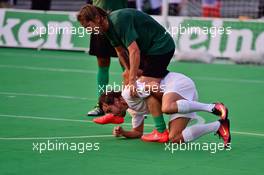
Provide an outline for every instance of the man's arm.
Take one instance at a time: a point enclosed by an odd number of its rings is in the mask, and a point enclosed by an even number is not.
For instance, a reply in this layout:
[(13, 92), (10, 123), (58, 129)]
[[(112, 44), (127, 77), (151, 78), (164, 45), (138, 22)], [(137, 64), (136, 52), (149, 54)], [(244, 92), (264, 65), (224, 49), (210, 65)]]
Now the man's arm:
[(137, 41), (133, 41), (128, 47), (129, 57), (130, 68), (129, 75), (129, 82), (131, 85), (135, 83), (136, 81), (138, 71), (140, 63), (140, 51), (138, 46), (136, 42)]
[(119, 59), (121, 63), (126, 70), (129, 70), (130, 66), (129, 68), (129, 57), (126, 49), (121, 46), (117, 46), (116, 48), (115, 46), (115, 49), (117, 53)]
[(124, 136), (122, 137), (131, 138), (139, 138), (143, 135), (144, 123), (144, 119), (141, 124), (139, 124), (141, 125), (135, 128), (132, 128), (132, 130), (128, 131), (125, 130), (120, 126), (115, 127), (113, 131), (113, 135), (117, 137)]
[[(128, 55), (128, 53), (126, 49), (121, 46), (117, 46), (119, 47), (115, 47), (115, 49), (119, 58), (120, 62), (123, 66), (125, 69), (124, 74), (123, 72), (123, 76), (125, 84), (125, 85), (129, 84), (130, 76), (130, 58), (129, 60), (130, 55)], [(141, 69), (137, 69), (136, 76), (137, 77), (141, 76), (143, 72)], [(140, 65), (140, 60), (139, 63)], [(138, 66), (139, 68), (139, 65)]]

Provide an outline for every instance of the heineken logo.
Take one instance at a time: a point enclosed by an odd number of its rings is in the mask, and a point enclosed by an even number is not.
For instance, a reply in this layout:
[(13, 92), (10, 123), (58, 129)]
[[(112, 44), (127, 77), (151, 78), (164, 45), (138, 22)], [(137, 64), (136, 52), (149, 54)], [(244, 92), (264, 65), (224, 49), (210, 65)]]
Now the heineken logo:
[[(264, 21), (241, 21), (234, 19), (226, 19), (216, 18), (209, 19), (181, 17), (169, 17), (170, 28), (166, 28), (166, 32), (170, 33), (174, 38), (178, 52), (199, 53), (207, 53), (216, 57), (233, 57), (245, 54), (249, 55), (264, 54)], [(89, 35), (93, 30), (99, 33), (99, 29), (85, 29), (79, 25), (78, 21), (76, 21), (75, 14), (71, 13), (40, 12), (24, 11), (19, 11), (0, 9), (0, 46), (21, 47), (44, 48), (78, 50), (87, 50), (89, 47)]]
[(13, 46), (38, 48), (39, 47), (57, 49), (73, 49), (81, 46), (82, 50), (86, 49), (88, 46), (87, 38), (89, 34), (91, 34), (92, 30), (100, 30), (98, 29), (86, 29), (80, 26), (78, 22), (76, 21), (69, 20), (69, 15), (49, 14), (38, 14), (27, 12), (23, 12), (25, 13), (10, 11), (0, 10), (0, 45), (7, 46)]
[[(176, 26), (176, 32), (171, 29), (172, 35), (176, 42), (176, 46), (179, 51), (192, 52), (206, 52), (216, 57), (234, 57), (240, 54), (244, 54), (253, 55), (257, 53), (264, 53), (264, 23), (255, 21), (245, 21), (222, 19), (208, 19), (204, 20), (200, 18), (199, 19), (183, 18), (176, 18), (170, 22), (171, 26)], [(184, 30), (180, 29), (183, 28)]]

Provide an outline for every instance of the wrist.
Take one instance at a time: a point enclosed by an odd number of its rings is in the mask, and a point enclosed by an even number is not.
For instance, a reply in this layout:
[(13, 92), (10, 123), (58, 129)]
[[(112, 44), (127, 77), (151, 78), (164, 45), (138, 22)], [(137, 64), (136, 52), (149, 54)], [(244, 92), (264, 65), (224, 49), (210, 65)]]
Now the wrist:
[(120, 136), (124, 136), (124, 130), (120, 130)]
[(130, 76), (129, 80), (129, 84), (134, 84), (136, 82), (136, 78), (131, 77), (133, 78), (131, 78)]

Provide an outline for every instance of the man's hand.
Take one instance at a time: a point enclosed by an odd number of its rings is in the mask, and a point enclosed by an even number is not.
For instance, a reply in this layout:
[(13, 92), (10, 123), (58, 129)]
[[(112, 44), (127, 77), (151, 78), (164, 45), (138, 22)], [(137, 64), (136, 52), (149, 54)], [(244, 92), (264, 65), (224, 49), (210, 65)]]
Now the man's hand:
[(122, 136), (124, 130), (123, 129), (121, 126), (118, 126), (114, 127), (113, 131), (113, 135), (116, 137), (118, 137)]
[(131, 97), (138, 97), (136, 82), (136, 81), (143, 73), (144, 72), (140, 69), (138, 69), (136, 78), (135, 79), (131, 79), (130, 76), (130, 75), (129, 73), (128, 78), (130, 78), (129, 81), (128, 85), (129, 83), (130, 93)]
[(122, 74), (123, 80), (124, 85), (128, 85), (129, 83), (129, 70), (126, 69)]
[[(129, 70), (125, 69), (126, 70), (122, 73), (123, 81), (124, 85), (128, 85), (129, 83)], [(141, 76), (143, 73), (143, 72), (140, 68), (137, 73), (137, 78)]]
[(138, 97), (137, 91), (136, 82), (129, 82), (129, 88), (131, 97)]

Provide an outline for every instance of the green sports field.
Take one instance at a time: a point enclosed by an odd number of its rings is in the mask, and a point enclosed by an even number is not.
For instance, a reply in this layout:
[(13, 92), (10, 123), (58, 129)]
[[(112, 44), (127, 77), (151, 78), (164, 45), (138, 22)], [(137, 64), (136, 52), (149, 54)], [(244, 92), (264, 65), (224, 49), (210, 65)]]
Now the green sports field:
[[(101, 175), (106, 174), (126, 175), (139, 174), (157, 174), (161, 175), (172, 174), (189, 174), (236, 175), (263, 174), (264, 146), (264, 109), (263, 105), (264, 93), (264, 67), (220, 64), (207, 65), (207, 64), (173, 62), (170, 66), (170, 70), (184, 73), (194, 79), (199, 91), (200, 101), (207, 102), (223, 101), (229, 107), (232, 133), (232, 150), (213, 153), (209, 151), (186, 151), (180, 150), (172, 152), (165, 149), (164, 144), (150, 143), (145, 143), (138, 139), (132, 140), (121, 138), (115, 138), (111, 136), (113, 125), (98, 125), (91, 122), (92, 118), (84, 115), (96, 102), (96, 76), (97, 66), (96, 59), (80, 52), (52, 51), (41, 51), (25, 49), (0, 48), (0, 175), (25, 174), (47, 174), (51, 175), (60, 174), (66, 175), (77, 174)], [(81, 154), (76, 151), (46, 151), (41, 153), (34, 148), (33, 144), (49, 142), (55, 143), (64, 142), (69, 144), (74, 143), (92, 143), (92, 150)], [(121, 69), (114, 58), (111, 63), (111, 70), (110, 82), (121, 82)], [(195, 141), (201, 143), (222, 142), (216, 136), (210, 134)], [(151, 116), (145, 120), (145, 133), (153, 129)], [(208, 121), (218, 120), (215, 116), (205, 113), (198, 113)], [(123, 126), (128, 129), (131, 119), (128, 115)], [(95, 142), (99, 144), (99, 150), (94, 147)]]

